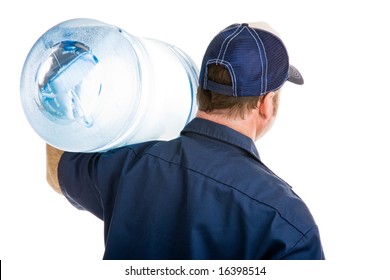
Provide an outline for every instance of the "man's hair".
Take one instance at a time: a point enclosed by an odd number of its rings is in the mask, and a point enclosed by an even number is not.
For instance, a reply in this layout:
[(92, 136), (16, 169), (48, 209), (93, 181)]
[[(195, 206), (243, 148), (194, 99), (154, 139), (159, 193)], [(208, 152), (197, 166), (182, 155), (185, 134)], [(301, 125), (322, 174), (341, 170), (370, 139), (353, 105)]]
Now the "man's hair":
[[(244, 118), (247, 112), (253, 109), (257, 108), (258, 101), (263, 99), (264, 96), (237, 97), (221, 94), (208, 90), (203, 89), (199, 85), (197, 93), (198, 108), (199, 110), (207, 113), (211, 113), (216, 110), (225, 110), (228, 117), (234, 118), (239, 117)], [(231, 77), (225, 67), (216, 64), (208, 65), (208, 79), (214, 82), (226, 85), (232, 85)]]

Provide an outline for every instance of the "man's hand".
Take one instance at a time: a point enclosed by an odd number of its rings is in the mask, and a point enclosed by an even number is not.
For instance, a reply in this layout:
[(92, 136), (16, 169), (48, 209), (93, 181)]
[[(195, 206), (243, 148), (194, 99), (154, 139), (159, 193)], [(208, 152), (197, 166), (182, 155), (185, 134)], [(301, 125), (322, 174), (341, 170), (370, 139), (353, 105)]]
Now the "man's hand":
[(53, 147), (48, 144), (46, 144), (46, 178), (49, 185), (57, 192), (61, 194), (62, 193), (60, 187), (58, 179), (58, 165), (62, 155), (64, 151), (57, 149)]

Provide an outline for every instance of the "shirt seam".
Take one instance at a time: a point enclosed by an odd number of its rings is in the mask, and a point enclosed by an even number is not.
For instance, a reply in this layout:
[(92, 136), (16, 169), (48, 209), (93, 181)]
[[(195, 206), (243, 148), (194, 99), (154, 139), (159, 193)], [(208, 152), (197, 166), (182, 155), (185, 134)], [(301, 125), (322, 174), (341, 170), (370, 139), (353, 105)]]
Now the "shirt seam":
[(202, 172), (176, 162), (170, 161), (168, 160), (153, 154), (152, 154), (148, 152), (144, 153), (144, 155), (148, 155), (168, 163), (176, 165), (201, 175), (219, 183), (236, 191), (247, 197), (252, 200), (257, 202), (258, 203), (266, 206), (274, 210), (278, 213), (279, 217), (287, 223), (298, 232), (302, 235), (306, 234), (303, 232), (298, 228), (282, 215), (278, 209), (266, 203), (259, 200), (240, 190), (235, 187), (225, 183), (215, 178), (209, 176), (209, 175), (202, 173)]
[(313, 230), (317, 228), (317, 225), (314, 225), (310, 228), (304, 233), (301, 232), (302, 235), (301, 238), (299, 238), (292, 248), (285, 253), (286, 254), (281, 255), (280, 259), (282, 259), (286, 256), (290, 254), (290, 252), (292, 252), (304, 238), (308, 236)]
[[(207, 138), (212, 138), (218, 141), (222, 141), (223, 142), (241, 149), (248, 153), (258, 161), (261, 161), (260, 155), (259, 155), (256, 147), (252, 140), (247, 136), (227, 126), (221, 124), (215, 123), (211, 121), (200, 118), (196, 118), (190, 125), (185, 127), (181, 133), (183, 135), (188, 133), (192, 133), (200, 135)], [(212, 125), (205, 129), (205, 124)], [(223, 130), (220, 129), (223, 128)], [(234, 133), (234, 135), (231, 134)]]

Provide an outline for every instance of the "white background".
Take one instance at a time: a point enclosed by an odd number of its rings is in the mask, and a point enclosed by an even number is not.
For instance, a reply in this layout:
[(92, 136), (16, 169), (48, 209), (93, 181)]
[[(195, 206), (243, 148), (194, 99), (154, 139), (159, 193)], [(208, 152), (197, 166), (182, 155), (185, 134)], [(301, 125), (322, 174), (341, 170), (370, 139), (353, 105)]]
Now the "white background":
[(305, 86), (286, 84), (282, 93), (280, 111), (273, 130), (257, 143), (263, 161), (279, 175), (292, 185), (294, 189), (307, 203), (319, 226), (327, 261), (323, 264), (308, 262), (293, 265), (289, 264), (267, 264), (273, 269), (267, 275), (268, 280), (281, 274), (298, 279), (309, 273), (319, 279), (336, 277), (341, 273), (348, 277), (359, 276), (376, 279), (375, 274), (384, 276), (389, 258), (389, 205), (387, 196), (390, 185), (389, 178), (389, 111), (390, 19), (386, 1), (373, 0), (369, 1), (275, 1), (248, 0), (224, 1), (145, 1), (82, 1), (78, 0), (58, 1), (14, 1), (3, 1), (0, 5), (0, 71), (1, 99), (0, 119), (1, 123), (0, 244), (0, 257), (4, 274), (10, 279), (36, 279), (40, 276), (62, 279), (79, 279), (79, 275), (118, 279), (125, 278), (123, 271), (127, 263), (113, 264), (114, 268), (101, 261), (104, 248), (102, 223), (90, 214), (76, 210), (62, 197), (50, 189), (45, 180), (45, 144), (30, 127), (21, 108), (19, 86), (21, 70), (28, 52), (37, 39), (51, 27), (67, 19), (82, 17), (92, 18), (115, 25), (136, 36), (154, 38), (173, 44), (188, 53), (199, 66), (205, 49), (216, 33), (230, 24), (240, 22), (267, 21), (279, 32), (289, 51), (291, 63), (299, 69), (305, 78)]

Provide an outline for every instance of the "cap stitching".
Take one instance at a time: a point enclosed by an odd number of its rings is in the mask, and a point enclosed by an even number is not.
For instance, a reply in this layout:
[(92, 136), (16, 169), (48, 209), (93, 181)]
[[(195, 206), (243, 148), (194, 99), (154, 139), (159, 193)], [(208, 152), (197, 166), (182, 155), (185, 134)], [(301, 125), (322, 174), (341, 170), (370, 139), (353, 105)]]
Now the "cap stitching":
[[(246, 27), (239, 29), (243, 26), (239, 26), (236, 31), (227, 38), (224, 40), (224, 44), (226, 40), (227, 39), (230, 38), (226, 45), (223, 49), (224, 49), (222, 57), (218, 60), (221, 61), (218, 63), (222, 64), (222, 62), (225, 62), (224, 66), (229, 66), (228, 68), (232, 79), (233, 95), (234, 96), (238, 96), (237, 91), (237, 80), (236, 75), (234, 71), (234, 69), (230, 63), (224, 60), (225, 54), (226, 56), (227, 49), (229, 46), (231, 41), (239, 35)], [(220, 54), (222, 50), (222, 46), (220, 52)]]
[[(240, 29), (241, 25), (238, 25), (235, 29), (232, 34), (231, 34), (226, 37), (221, 45), (217, 58), (208, 61), (207, 64), (208, 65), (213, 62), (224, 65), (228, 70), (232, 79), (232, 82), (233, 96), (237, 96), (237, 89), (236, 76), (233, 68), (231, 64), (228, 62), (224, 60), (225, 55), (228, 47), (231, 41), (239, 34), (241, 30)], [(207, 68), (206, 70), (206, 74), (209, 74), (208, 73)], [(206, 76), (205, 80), (207, 80), (207, 75)]]
[[(226, 37), (221, 45), (220, 50), (217, 57), (217, 62), (215, 63), (218, 63), (218, 60), (222, 60), (225, 55), (226, 51), (226, 50), (231, 40), (235, 38), (236, 33), (241, 30), (239, 30), (240, 26), (238, 26), (236, 30), (231, 34)], [(224, 48), (224, 46), (226, 42), (226, 46)], [(221, 57), (222, 55), (222, 58), (219, 57)], [(227, 42), (228, 40), (229, 42)], [(222, 54), (223, 51), (223, 55)]]
[[(263, 81), (261, 81), (261, 94), (266, 93), (268, 89), (267, 87), (268, 83), (268, 62), (267, 55), (264, 44), (258, 33), (252, 28), (248, 28), (248, 31), (254, 39), (258, 48), (261, 62), (262, 74)], [(261, 52), (264, 52), (264, 62), (261, 54)], [(260, 48), (259, 43), (262, 45), (262, 48)], [(255, 39), (257, 38), (258, 40)]]
[[(217, 63), (224, 65), (227, 70), (228, 70), (230, 75), (232, 79), (232, 83), (233, 95), (237, 97), (237, 86), (236, 77), (233, 66), (227, 61), (224, 60), (212, 59), (207, 62), (207, 66), (208, 65), (219, 62)], [(204, 80), (208, 80), (207, 78)], [(207, 86), (206, 84), (205, 89)], [(207, 71), (207, 69), (205, 70)], [(207, 74), (207, 72), (205, 73)]]
[(236, 33), (234, 35), (233, 33), (229, 41), (227, 42), (225, 47), (224, 48), (223, 54), (221, 58), (219, 59), (223, 60), (226, 54), (228, 46), (229, 46), (231, 41), (237, 37), (243, 30), (243, 29), (240, 30)]

